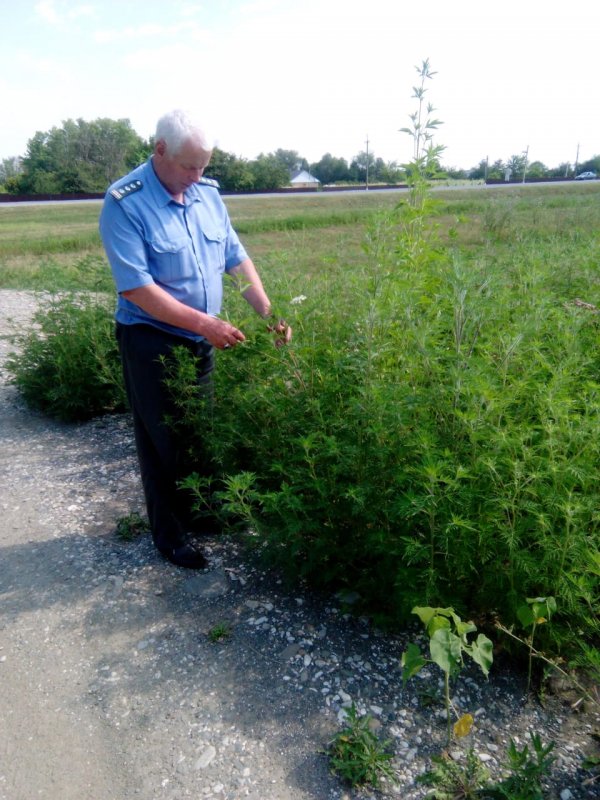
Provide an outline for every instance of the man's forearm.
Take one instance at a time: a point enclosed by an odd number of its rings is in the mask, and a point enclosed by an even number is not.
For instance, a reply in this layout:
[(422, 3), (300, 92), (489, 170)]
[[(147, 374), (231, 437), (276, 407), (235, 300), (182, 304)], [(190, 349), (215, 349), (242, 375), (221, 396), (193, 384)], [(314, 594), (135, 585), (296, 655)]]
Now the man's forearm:
[(132, 290), (122, 292), (122, 296), (139, 307), (159, 321), (204, 337), (216, 347), (221, 348), (234, 345), (245, 338), (243, 333), (229, 323), (181, 303), (160, 287), (155, 284), (148, 284)]
[(149, 284), (122, 293), (123, 297), (160, 321), (204, 336), (202, 329), (205, 325), (205, 318), (209, 316), (182, 303), (174, 298), (163, 289), (155, 284)]
[(250, 304), (259, 315), (263, 317), (268, 317), (271, 312), (271, 303), (265, 291), (258, 272), (251, 259), (247, 258), (237, 266), (230, 270), (230, 274), (239, 282), (242, 288), (242, 295), (246, 301)]

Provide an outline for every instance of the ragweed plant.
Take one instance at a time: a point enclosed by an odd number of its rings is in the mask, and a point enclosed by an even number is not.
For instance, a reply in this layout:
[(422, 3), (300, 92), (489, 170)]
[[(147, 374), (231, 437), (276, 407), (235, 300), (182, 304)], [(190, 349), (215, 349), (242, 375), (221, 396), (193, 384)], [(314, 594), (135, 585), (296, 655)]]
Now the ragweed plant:
[(530, 630), (528, 641), (529, 647), (527, 689), (528, 693), (531, 686), (532, 670), (532, 666), (534, 654), (534, 643), (536, 631), (539, 626), (549, 622), (553, 613), (557, 611), (557, 605), (554, 597), (541, 597), (537, 598), (526, 598), (526, 603), (520, 606), (517, 610), (517, 615), (523, 627)]
[(231, 636), (232, 628), (230, 624), (226, 622), (216, 623), (209, 631), (207, 635), (210, 642), (215, 644), (227, 639)]
[(118, 519), (115, 532), (116, 537), (124, 541), (132, 541), (136, 539), (145, 532), (149, 530), (149, 526), (148, 521), (141, 516), (138, 512), (133, 512)]
[[(520, 234), (508, 243), (489, 239), (480, 223), (486, 199), (461, 201), (470, 215), (478, 204), (479, 225), (467, 248), (439, 234), (440, 217), (428, 191), (430, 178), (424, 155), (437, 128), (423, 96), (433, 74), (428, 64), (422, 73), (411, 135), (419, 137), (413, 175), (424, 169), (421, 193), (372, 219), (366, 231), (363, 252), (348, 264), (348, 238), (340, 234), (334, 252), (315, 254), (315, 239), (287, 234), (287, 248), (265, 257), (264, 269), (275, 308), (294, 328), (294, 340), (285, 348), (275, 348), (262, 320), (254, 320), (235, 287), (226, 288), (225, 306), (231, 319), (243, 321), (246, 343), (217, 357), (214, 408), (209, 413), (185, 387), (186, 369), (176, 376), (171, 387), (193, 434), (187, 440), (200, 461), (208, 451), (214, 467), (209, 493), (257, 535), (248, 538), (267, 561), (290, 577), (330, 590), (347, 589), (360, 595), (359, 607), (384, 621), (405, 622), (416, 605), (493, 610), (513, 624), (522, 598), (554, 595), (562, 613), (535, 636), (560, 651), (577, 639), (597, 639), (598, 567), (593, 558), (600, 529), (600, 442), (597, 433), (600, 416), (600, 321), (596, 310), (597, 232), (587, 229), (583, 242), (546, 207), (541, 230), (534, 230), (520, 198), (513, 210)], [(560, 198), (560, 214), (574, 208), (566, 195)], [(205, 487), (196, 482), (198, 503), (204, 503)], [(576, 217), (588, 224), (579, 204)]]
[[(559, 662), (558, 658), (551, 658), (534, 646), (535, 635), (539, 626), (549, 622), (551, 617), (557, 610), (557, 604), (554, 596), (545, 598), (527, 598), (525, 603), (518, 608), (517, 615), (523, 628), (530, 631), (526, 639), (519, 636), (498, 621), (496, 623), (496, 628), (511, 639), (524, 645), (528, 650), (528, 665), (527, 692), (530, 692), (532, 677), (532, 666), (534, 658), (540, 661), (548, 668), (560, 674), (572, 688), (580, 692), (580, 698), (572, 707), (577, 707), (583, 698), (600, 707), (597, 688), (586, 688), (577, 679), (574, 673), (563, 668)], [(600, 657), (597, 650), (582, 643), (581, 650), (584, 656), (583, 662), (592, 679), (595, 675), (596, 681), (600, 676)]]
[(544, 745), (540, 735), (530, 730), (531, 751), (527, 743), (520, 750), (515, 740), (511, 739), (507, 754), (506, 768), (510, 771), (509, 777), (495, 786), (488, 796), (508, 800), (515, 798), (519, 800), (543, 800), (544, 796), (542, 780), (548, 774), (555, 759), (551, 754), (555, 746), (554, 742)]
[(425, 59), (416, 69), (419, 79), (418, 85), (413, 88), (413, 97), (417, 102), (417, 108), (409, 115), (411, 122), (410, 126), (401, 128), (400, 131), (409, 135), (413, 142), (413, 160), (404, 167), (408, 177), (407, 181), (410, 188), (410, 203), (416, 209), (423, 209), (428, 197), (427, 186), (428, 180), (441, 174), (439, 160), (445, 148), (443, 145), (434, 145), (433, 136), (442, 122), (432, 116), (434, 108), (430, 103), (426, 103), (425, 96), (427, 92), (427, 82), (433, 79), (436, 73), (431, 70), (429, 59)]
[(507, 751), (505, 766), (508, 776), (500, 782), (490, 782), (490, 774), (472, 748), (467, 751), (465, 763), (457, 762), (447, 753), (432, 757), (433, 768), (417, 778), (418, 782), (434, 787), (427, 797), (433, 800), (544, 800), (542, 780), (550, 771), (554, 758), (550, 755), (555, 746), (553, 742), (544, 746), (539, 735), (532, 731), (530, 734), (532, 751), (526, 743), (520, 751), (517, 744), (512, 738)]
[(475, 800), (486, 796), (484, 788), (488, 785), (490, 774), (474, 750), (471, 748), (467, 751), (465, 764), (456, 761), (447, 753), (432, 757), (432, 768), (417, 777), (417, 782), (434, 787), (427, 796), (429, 800)]
[(127, 404), (114, 328), (112, 304), (103, 296), (68, 293), (45, 299), (36, 312), (30, 329), (12, 338), (19, 350), (9, 355), (6, 367), (27, 404), (32, 408), (64, 421), (83, 421), (104, 413), (124, 410)]
[(382, 778), (392, 783), (396, 783), (396, 776), (390, 762), (393, 756), (386, 750), (387, 742), (381, 742), (370, 727), (371, 718), (367, 716), (359, 716), (354, 705), (349, 710), (345, 728), (334, 737), (329, 746), (329, 760), (332, 770), (352, 786), (379, 786)]

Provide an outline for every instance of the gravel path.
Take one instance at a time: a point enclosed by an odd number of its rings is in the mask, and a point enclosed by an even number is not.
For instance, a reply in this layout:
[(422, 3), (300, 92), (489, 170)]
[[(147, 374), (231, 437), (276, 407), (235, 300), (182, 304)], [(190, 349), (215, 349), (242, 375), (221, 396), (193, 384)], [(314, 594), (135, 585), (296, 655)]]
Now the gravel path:
[[(263, 572), (229, 539), (209, 540), (210, 570), (194, 574), (168, 564), (155, 552), (147, 536), (126, 544), (114, 535), (117, 518), (143, 507), (128, 416), (113, 416), (78, 425), (62, 425), (27, 410), (0, 370), (1, 559), (0, 566), (0, 800), (172, 800), (208, 798), (223, 800), (340, 800), (373, 795), (351, 791), (330, 773), (323, 751), (352, 703), (373, 717), (373, 728), (391, 743), (399, 784), (385, 795), (416, 800), (427, 793), (413, 781), (444, 745), (445, 725), (438, 705), (424, 706), (418, 690), (438, 687), (438, 675), (426, 671), (403, 690), (398, 660), (407, 643), (416, 639), (415, 631), (392, 636), (375, 630), (367, 620), (350, 617), (339, 599), (286, 590), (276, 575)], [(583, 754), (598, 754), (599, 715), (593, 707), (575, 714), (561, 697), (550, 697), (545, 707), (524, 699), (522, 679), (504, 668), (493, 668), (489, 682), (468, 668), (458, 681), (455, 699), (461, 709), (475, 713), (475, 731), (451, 749), (459, 760), (471, 745), (497, 776), (510, 736), (525, 744), (530, 728), (555, 741), (557, 761), (545, 796), (565, 800), (600, 797), (600, 788), (580, 766)], [(10, 348), (5, 334), (29, 320), (35, 298), (31, 293), (0, 291), (0, 366)], [(213, 644), (210, 630), (226, 624), (231, 635)]]

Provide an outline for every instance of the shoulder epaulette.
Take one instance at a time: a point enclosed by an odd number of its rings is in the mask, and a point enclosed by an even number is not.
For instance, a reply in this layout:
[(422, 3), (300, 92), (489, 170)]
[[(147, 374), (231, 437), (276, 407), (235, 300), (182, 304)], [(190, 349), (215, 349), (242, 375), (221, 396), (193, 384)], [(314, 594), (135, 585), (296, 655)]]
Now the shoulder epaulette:
[(200, 184), (206, 185), (218, 189), (220, 188), (220, 184), (216, 180), (209, 178), (205, 177), (201, 177), (199, 181)]
[(120, 201), (124, 198), (138, 191), (142, 188), (143, 184), (141, 180), (138, 179), (119, 187), (110, 190), (110, 193), (115, 200)]

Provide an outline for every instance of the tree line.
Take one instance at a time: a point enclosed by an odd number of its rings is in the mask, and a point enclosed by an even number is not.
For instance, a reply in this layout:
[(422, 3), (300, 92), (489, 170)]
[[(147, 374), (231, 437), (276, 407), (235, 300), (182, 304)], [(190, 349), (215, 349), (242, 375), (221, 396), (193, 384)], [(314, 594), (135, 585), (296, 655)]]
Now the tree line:
[[(108, 185), (148, 158), (153, 149), (153, 139), (145, 140), (136, 133), (128, 119), (115, 120), (100, 118), (92, 121), (70, 119), (48, 131), (39, 131), (29, 140), (25, 155), (0, 160), (0, 191), (12, 194), (59, 194), (104, 192)], [(372, 183), (398, 184), (406, 180), (406, 168), (393, 161), (386, 162), (372, 152), (362, 151), (349, 161), (326, 152), (318, 162), (310, 163), (296, 151), (279, 149), (271, 153), (261, 153), (254, 159), (246, 159), (216, 148), (206, 175), (218, 180), (223, 190), (244, 192), (273, 190), (288, 186), (292, 176), (302, 169), (307, 170), (323, 184)], [(505, 180), (508, 171), (514, 181), (525, 175), (530, 179), (572, 177), (575, 171), (593, 170), (600, 173), (600, 155), (574, 166), (566, 162), (550, 169), (538, 160), (528, 164), (524, 155), (515, 155), (505, 161), (499, 160), (490, 163), (485, 158), (475, 167), (467, 170), (438, 166), (437, 174), (456, 179), (482, 179)]]

